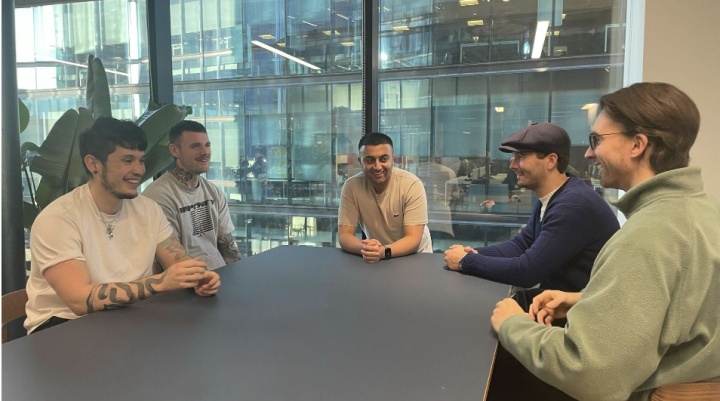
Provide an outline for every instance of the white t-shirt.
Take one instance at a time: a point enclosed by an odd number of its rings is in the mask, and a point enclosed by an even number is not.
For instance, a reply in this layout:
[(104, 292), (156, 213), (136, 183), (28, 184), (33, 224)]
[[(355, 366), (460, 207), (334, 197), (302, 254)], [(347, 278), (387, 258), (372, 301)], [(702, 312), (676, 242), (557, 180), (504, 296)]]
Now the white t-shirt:
[(426, 193), (422, 181), (413, 174), (398, 168), (393, 168), (388, 186), (382, 194), (377, 194), (362, 172), (348, 179), (342, 189), (339, 211), (339, 225), (356, 227), (359, 223), (366, 236), (371, 239), (376, 239), (384, 245), (393, 243), (404, 237), (404, 225), (424, 225), (423, 233), (418, 252), (423, 253), (432, 253), (432, 244), (428, 227), (428, 217)]
[[(48, 268), (69, 260), (85, 261), (90, 274), (91, 283), (129, 282), (152, 275), (152, 265), (158, 244), (172, 235), (172, 229), (159, 206), (151, 200), (140, 196), (134, 199), (124, 200), (113, 231), (113, 238), (109, 238), (105, 224), (86, 184), (59, 198), (42, 211), (33, 224), (30, 238), (31, 258), (31, 273), (26, 287), (29, 300), (26, 306), (27, 318), (23, 324), (29, 333), (53, 316), (66, 319), (78, 318), (60, 298), (46, 280), (43, 273)], [(115, 216), (104, 215), (106, 221), (111, 224), (115, 221)]]

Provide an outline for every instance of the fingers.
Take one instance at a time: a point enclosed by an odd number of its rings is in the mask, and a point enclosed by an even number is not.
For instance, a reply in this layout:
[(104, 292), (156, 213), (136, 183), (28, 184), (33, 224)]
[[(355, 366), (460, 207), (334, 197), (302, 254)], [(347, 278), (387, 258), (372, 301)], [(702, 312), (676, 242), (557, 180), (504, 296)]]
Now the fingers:
[(457, 248), (464, 248), (464, 246), (459, 244), (455, 244), (451, 246), (450, 246), (449, 250), (451, 250)]
[(528, 311), (528, 316), (534, 321), (536, 320), (536, 316), (538, 312), (537, 306), (535, 304), (531, 304)]
[(463, 251), (467, 253), (471, 253), (470, 252), (478, 254), (476, 253), (478, 253), (474, 248), (467, 246), (463, 248)]
[(536, 315), (536, 319), (533, 320), (535, 320), (539, 323), (544, 323), (547, 317), (550, 317), (545, 309), (542, 309), (538, 311)]
[(189, 268), (196, 267), (200, 268), (204, 270), (207, 269), (207, 263), (203, 262), (200, 258), (195, 258), (193, 259), (189, 259), (185, 260), (176, 263), (173, 265), (182, 268)]
[(555, 297), (547, 302), (545, 305), (545, 307), (550, 309), (554, 309), (561, 305), (563, 302), (565, 300), (559, 297)]
[(544, 320), (544, 324), (549, 327), (552, 327), (552, 323), (554, 319), (552, 316), (548, 315), (549, 316), (546, 316)]
[(208, 281), (195, 287), (195, 291), (198, 295), (203, 296), (208, 296), (216, 294), (221, 284), (220, 278), (218, 274), (213, 272), (207, 272), (212, 274), (205, 278)]

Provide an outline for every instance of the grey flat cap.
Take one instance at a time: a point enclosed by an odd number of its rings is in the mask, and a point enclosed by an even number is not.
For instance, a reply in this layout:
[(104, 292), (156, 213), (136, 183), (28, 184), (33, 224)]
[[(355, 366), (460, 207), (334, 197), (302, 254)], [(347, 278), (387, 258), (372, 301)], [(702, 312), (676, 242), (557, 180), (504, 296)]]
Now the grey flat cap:
[(512, 134), (501, 142), (500, 150), (507, 153), (529, 151), (545, 153), (553, 153), (566, 155), (570, 154), (571, 141), (567, 132), (561, 127), (555, 124), (549, 123), (535, 123)]

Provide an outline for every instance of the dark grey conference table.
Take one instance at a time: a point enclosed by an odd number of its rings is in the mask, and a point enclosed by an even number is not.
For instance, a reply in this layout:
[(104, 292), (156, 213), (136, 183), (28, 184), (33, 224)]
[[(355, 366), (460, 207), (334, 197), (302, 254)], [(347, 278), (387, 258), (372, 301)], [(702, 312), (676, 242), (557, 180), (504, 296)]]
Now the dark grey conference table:
[(508, 295), (508, 286), (443, 270), (441, 254), (421, 254), (370, 264), (337, 249), (282, 246), (217, 270), (223, 282), (218, 296), (202, 299), (189, 290), (161, 294), (121, 310), (99, 312), (2, 345), (2, 400), (315, 400), (483, 400), (497, 344), (489, 320), (496, 302)]

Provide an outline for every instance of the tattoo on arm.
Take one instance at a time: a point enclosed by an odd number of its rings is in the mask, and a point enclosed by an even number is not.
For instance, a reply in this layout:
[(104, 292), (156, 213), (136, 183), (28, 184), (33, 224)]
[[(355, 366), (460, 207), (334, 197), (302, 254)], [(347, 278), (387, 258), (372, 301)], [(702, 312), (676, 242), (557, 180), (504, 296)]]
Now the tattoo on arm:
[(231, 233), (227, 234), (218, 236), (218, 250), (223, 257), (225, 263), (231, 263), (237, 261), (241, 259), (238, 250), (237, 246), (232, 237)]
[[(122, 282), (99, 284), (94, 285), (91, 289), (86, 301), (87, 312), (91, 313), (97, 310), (109, 310), (121, 308), (131, 304), (148, 298), (159, 292), (152, 286), (162, 283), (168, 274), (166, 270), (160, 277), (156, 278), (151, 277), (131, 282)], [(118, 289), (122, 290), (124, 295), (118, 294)], [(95, 304), (96, 300), (101, 302), (99, 306)]]
[(168, 238), (159, 244), (163, 247), (171, 254), (174, 255), (174, 260), (177, 262), (189, 257), (184, 248), (175, 235), (172, 235)]

